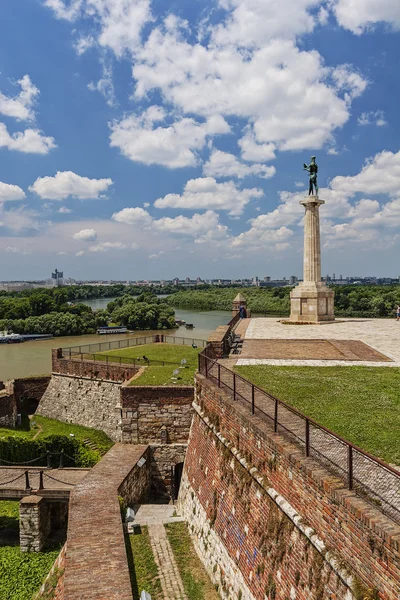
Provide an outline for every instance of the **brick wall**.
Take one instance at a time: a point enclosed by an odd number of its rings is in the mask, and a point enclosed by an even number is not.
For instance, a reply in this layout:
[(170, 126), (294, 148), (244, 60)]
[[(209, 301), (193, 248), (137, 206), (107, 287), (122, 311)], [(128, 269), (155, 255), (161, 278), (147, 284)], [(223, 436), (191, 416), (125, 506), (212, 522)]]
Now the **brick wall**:
[[(116, 444), (74, 489), (70, 498), (64, 585), (64, 600), (133, 600), (118, 495), (127, 494), (126, 499), (132, 502), (140, 502), (148, 493), (150, 470), (150, 460), (147, 446), (139, 446)], [(141, 467), (136, 464), (143, 456), (147, 462)]]
[(40, 402), (36, 412), (41, 415), (68, 423), (73, 423), (102, 430), (114, 441), (120, 441), (120, 420), (121, 414), (120, 407), (120, 384), (110, 381), (104, 381), (80, 377), (54, 374)]
[(180, 507), (192, 530), (195, 544), (223, 598), (294, 600), (343, 600), (351, 598), (374, 600), (398, 600), (400, 596), (400, 527), (383, 515), (380, 511), (345, 488), (342, 482), (328, 473), (310, 458), (306, 459), (297, 448), (279, 435), (273, 433), (263, 421), (250, 414), (198, 374), (194, 418), (190, 436), (180, 497)]
[(13, 382), (6, 382), (5, 386), (0, 392), (0, 427), (4, 427), (11, 428), (15, 427), (17, 415), (17, 407), (15, 398), (14, 393), (14, 389)]
[(188, 439), (192, 416), (192, 404), (194, 396), (194, 389), (190, 386), (163, 386), (157, 387), (145, 386), (141, 387), (122, 384), (121, 389), (122, 423), (122, 441), (133, 443), (186, 443)]
[(176, 465), (184, 462), (187, 448), (187, 443), (183, 444), (177, 444), (159, 445), (151, 444), (150, 448), (151, 454), (151, 494), (152, 498), (159, 499), (170, 500), (172, 496), (176, 497), (175, 483), (173, 480), (173, 471)]
[(28, 409), (29, 400), (32, 399), (39, 401), (42, 397), (47, 388), (51, 377), (50, 375), (36, 377), (35, 376), (17, 379), (14, 380), (14, 393), (18, 412), (26, 412)]
[(97, 361), (74, 359), (69, 359), (67, 356), (63, 357), (62, 353), (62, 349), (54, 349), (52, 352), (52, 372), (54, 373), (70, 375), (80, 377), (85, 377), (105, 380), (109, 381), (122, 382), (127, 380), (134, 376), (138, 371), (138, 367), (127, 365), (120, 365)]
[(208, 344), (207, 348), (208, 352), (208, 356), (212, 358), (221, 358), (228, 353), (229, 349), (228, 344), (228, 337), (229, 339), (231, 328), (227, 325), (225, 326), (218, 326), (208, 339)]
[[(54, 563), (42, 585), (38, 593), (35, 595), (33, 600), (47, 600), (51, 597), (51, 600), (64, 600), (64, 575), (65, 563), (66, 545), (65, 543)], [(52, 576), (56, 574), (59, 575), (55, 589), (52, 582)]]

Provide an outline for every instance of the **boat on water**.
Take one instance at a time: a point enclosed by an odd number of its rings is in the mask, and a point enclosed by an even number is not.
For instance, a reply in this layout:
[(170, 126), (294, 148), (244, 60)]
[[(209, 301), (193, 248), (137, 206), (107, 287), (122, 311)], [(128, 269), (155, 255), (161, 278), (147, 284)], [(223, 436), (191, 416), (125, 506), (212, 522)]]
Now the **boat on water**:
[(127, 327), (121, 326), (102, 326), (104, 327), (99, 327), (97, 330), (97, 334), (102, 335), (108, 334), (112, 334), (127, 333), (128, 331)]
[(20, 343), (24, 341), (24, 340), (23, 336), (19, 335), (20, 334), (9, 333), (5, 331), (1, 332), (0, 333), (0, 343), (8, 343), (6, 344), (15, 343)]
[(187, 323), (184, 320), (180, 319), (175, 319), (175, 324), (179, 326), (184, 325)]
[(186, 329), (193, 329), (194, 327), (194, 325), (190, 323), (186, 323), (185, 325)]
[(17, 334), (5, 331), (0, 332), (0, 343), (21, 343), (25, 341), (32, 341), (45, 340), (53, 338), (53, 334)]

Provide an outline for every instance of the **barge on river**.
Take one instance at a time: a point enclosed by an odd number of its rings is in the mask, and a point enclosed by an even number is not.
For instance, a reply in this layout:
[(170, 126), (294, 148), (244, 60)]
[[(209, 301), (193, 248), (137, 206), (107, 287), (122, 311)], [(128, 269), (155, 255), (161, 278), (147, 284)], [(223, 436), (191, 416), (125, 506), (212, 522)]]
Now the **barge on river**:
[(119, 326), (102, 326), (104, 327), (100, 327), (97, 329), (97, 333), (101, 335), (108, 334), (112, 334), (127, 333), (128, 331), (127, 327)]
[(25, 341), (44, 340), (53, 338), (53, 334), (21, 334), (9, 333), (5, 331), (0, 332), (0, 344), (3, 343), (9, 344), (14, 343), (21, 343)]

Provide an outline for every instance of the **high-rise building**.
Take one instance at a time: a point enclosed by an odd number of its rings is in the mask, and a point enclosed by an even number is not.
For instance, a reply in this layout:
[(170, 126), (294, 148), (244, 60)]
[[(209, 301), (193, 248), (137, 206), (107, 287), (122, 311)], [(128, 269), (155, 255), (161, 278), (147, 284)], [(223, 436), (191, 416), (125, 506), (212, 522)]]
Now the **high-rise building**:
[(174, 284), (172, 285), (178, 286), (179, 284), (179, 278), (174, 278), (172, 282)]

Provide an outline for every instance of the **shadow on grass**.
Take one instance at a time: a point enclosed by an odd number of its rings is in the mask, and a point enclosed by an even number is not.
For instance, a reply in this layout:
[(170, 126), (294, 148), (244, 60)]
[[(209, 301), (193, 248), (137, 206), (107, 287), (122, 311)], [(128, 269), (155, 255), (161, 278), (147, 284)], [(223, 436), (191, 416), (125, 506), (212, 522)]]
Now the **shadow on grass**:
[(133, 600), (140, 600), (138, 586), (135, 569), (132, 549), (129, 536), (126, 532), (124, 536), (127, 559), (129, 570), (132, 592), (133, 596)]

